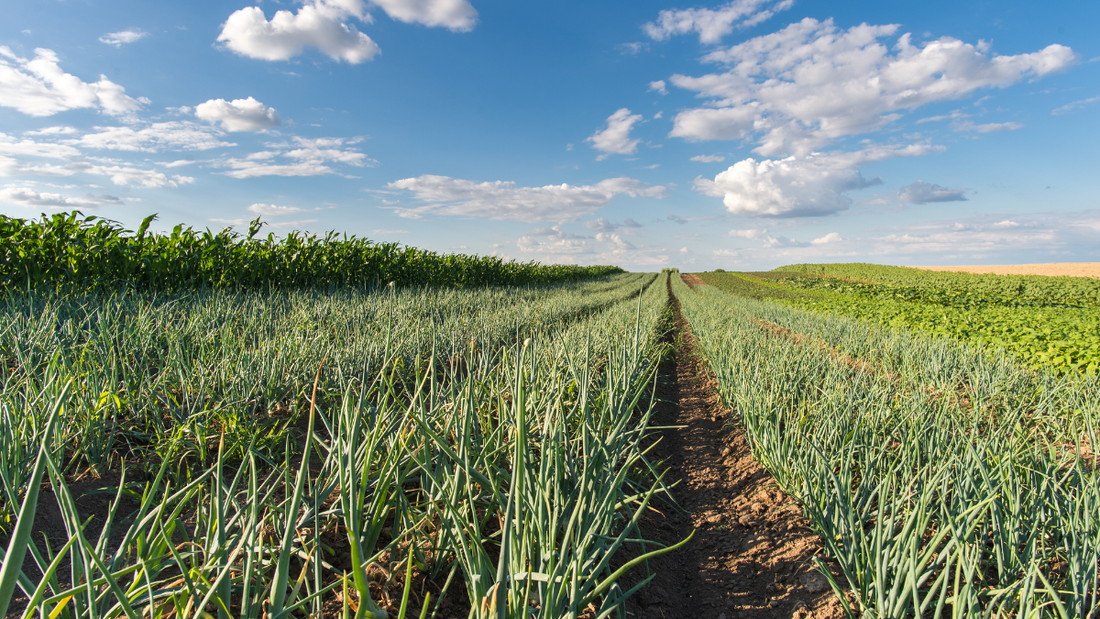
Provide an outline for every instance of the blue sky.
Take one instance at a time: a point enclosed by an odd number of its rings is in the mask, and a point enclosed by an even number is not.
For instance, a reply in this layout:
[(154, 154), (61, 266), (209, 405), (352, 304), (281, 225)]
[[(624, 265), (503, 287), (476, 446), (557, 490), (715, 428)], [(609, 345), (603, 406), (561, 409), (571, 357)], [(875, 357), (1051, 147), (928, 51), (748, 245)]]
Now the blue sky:
[(171, 3), (41, 0), (8, 5), (0, 32), (0, 213), (23, 218), (74, 208), (132, 226), (155, 211), (159, 230), (181, 223), (218, 229), (261, 217), (274, 232), (332, 230), (437, 250), (499, 255), (526, 261), (617, 264), (630, 269), (764, 269), (796, 262), (863, 261), (911, 265), (1100, 261), (1100, 174), (1095, 173), (1100, 136), (1100, 4), (1076, 2), (832, 2), (801, 0), (578, 2), (535, 3), (475, 0), (335, 0)]

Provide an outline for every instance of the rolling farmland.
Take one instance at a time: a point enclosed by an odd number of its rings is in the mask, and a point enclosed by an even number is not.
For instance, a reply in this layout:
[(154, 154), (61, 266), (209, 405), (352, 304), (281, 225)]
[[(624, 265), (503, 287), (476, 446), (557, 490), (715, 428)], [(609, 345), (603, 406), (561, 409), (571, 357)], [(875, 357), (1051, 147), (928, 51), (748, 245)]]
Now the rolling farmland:
[[(4, 220), (7, 266), (0, 332), (0, 540), (5, 548), (0, 605), (14, 617), (614, 617), (705, 612), (766, 616), (1095, 617), (1100, 559), (1100, 489), (1094, 448), (1100, 438), (1100, 396), (1089, 372), (1040, 370), (967, 343), (822, 312), (820, 302), (840, 298), (804, 268), (760, 278), (717, 272), (687, 285), (678, 272), (626, 273), (612, 267), (555, 267), (409, 250), (352, 238), (213, 234), (179, 229), (167, 236), (128, 231), (104, 221), (60, 216), (38, 222)], [(1095, 310), (1094, 297), (1026, 283), (1013, 289), (990, 284), (982, 294), (1004, 311)], [(900, 277), (868, 285), (928, 296)], [(956, 310), (987, 303), (952, 297)]]

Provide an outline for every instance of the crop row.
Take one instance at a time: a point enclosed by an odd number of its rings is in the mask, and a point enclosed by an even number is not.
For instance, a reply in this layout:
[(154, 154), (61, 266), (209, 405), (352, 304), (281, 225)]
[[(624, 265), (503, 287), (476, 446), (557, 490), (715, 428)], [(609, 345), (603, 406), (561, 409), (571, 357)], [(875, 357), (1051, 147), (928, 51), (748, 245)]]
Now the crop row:
[(281, 238), (272, 234), (259, 239), (260, 219), (253, 221), (246, 237), (227, 229), (214, 233), (177, 225), (169, 235), (147, 232), (155, 216), (147, 217), (135, 233), (111, 221), (74, 212), (44, 216), (38, 221), (0, 216), (0, 287), (64, 287), (71, 290), (107, 289), (124, 287), (142, 290), (173, 291), (197, 288), (232, 288), (261, 289), (359, 287), (386, 285), (479, 287), (489, 285), (527, 285), (569, 281), (622, 272), (618, 267), (603, 266), (547, 265), (509, 261), (497, 257), (439, 253), (330, 232), (322, 237), (292, 232)]
[(976, 308), (997, 307), (1022, 308), (1100, 308), (1100, 280), (1094, 278), (975, 274), (960, 272), (938, 272), (912, 268), (855, 263), (851, 264), (802, 264), (780, 267), (769, 275), (782, 277), (783, 284), (796, 287), (831, 290), (873, 298), (911, 301), (950, 307)]
[[(623, 276), (545, 289), (367, 293), (224, 294), (161, 299), (158, 310), (143, 310), (152, 300), (116, 297), (118, 308), (96, 299), (53, 301), (73, 315), (67, 322), (56, 307), (39, 322), (28, 311), (19, 332), (37, 356), (5, 374), (2, 409), (19, 423), (0, 445), (6, 502), (20, 506), (0, 583), (22, 589), (26, 614), (56, 617), (288, 617), (293, 613), (379, 618), (455, 611), (454, 588), (464, 587), (471, 617), (570, 617), (619, 614), (632, 590), (619, 586), (622, 575), (665, 547), (638, 543), (637, 520), (650, 502), (668, 494), (644, 451), (666, 291), (651, 276)], [(113, 453), (127, 456), (132, 464), (119, 468), (107, 457), (100, 473), (122, 471), (107, 512), (90, 521), (69, 489), (73, 474), (94, 462), (90, 442), (114, 438)], [(27, 539), (41, 480), (47, 480), (64, 520), (67, 543), (44, 547)], [(273, 402), (286, 402), (289, 412), (283, 432), (269, 436), (258, 426), (234, 435), (229, 423), (267, 416)], [(165, 440), (141, 443), (122, 432), (142, 407), (148, 419), (167, 419)], [(617, 557), (626, 546), (639, 548), (628, 562)], [(121, 309), (139, 313), (111, 324)], [(17, 573), (23, 551), (31, 568)]]
[[(1100, 610), (1100, 481), (1095, 448), (1100, 442), (1100, 394), (1086, 377), (1032, 371), (958, 342), (726, 293), (708, 285), (691, 289), (676, 280), (673, 287), (698, 344), (717, 378), (722, 398), (746, 429), (755, 455), (784, 490), (797, 498), (857, 600), (853, 615), (881, 617), (1094, 617)], [(833, 582), (838, 594), (845, 583)]]

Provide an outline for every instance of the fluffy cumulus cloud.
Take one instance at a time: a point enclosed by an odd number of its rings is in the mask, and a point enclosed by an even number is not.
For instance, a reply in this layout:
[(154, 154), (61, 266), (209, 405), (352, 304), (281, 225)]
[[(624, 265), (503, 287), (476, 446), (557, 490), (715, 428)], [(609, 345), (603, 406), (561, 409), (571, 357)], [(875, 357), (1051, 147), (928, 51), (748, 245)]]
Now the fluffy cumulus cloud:
[(66, 196), (58, 193), (40, 192), (27, 188), (8, 187), (0, 190), (0, 200), (22, 206), (33, 208), (56, 208), (61, 209), (84, 208), (93, 208), (105, 205), (120, 205), (124, 202), (118, 197), (104, 194), (97, 196), (90, 194), (80, 197)]
[(964, 190), (955, 190), (922, 181), (917, 181), (909, 185), (903, 186), (898, 192), (898, 197), (903, 203), (920, 204), (939, 202), (967, 201)]
[(87, 148), (121, 151), (141, 152), (184, 151), (199, 151), (232, 146), (237, 144), (220, 140), (222, 133), (211, 128), (193, 122), (181, 121), (171, 121), (160, 123), (154, 123), (144, 127), (125, 126), (103, 127), (95, 127), (92, 131), (77, 138), (70, 138), (66, 143)]
[(278, 10), (269, 22), (260, 7), (253, 6), (239, 9), (228, 17), (217, 40), (233, 51), (243, 56), (270, 61), (287, 60), (302, 53), (308, 47), (316, 48), (334, 60), (342, 60), (354, 65), (371, 59), (381, 51), (375, 42), (348, 22), (352, 17), (368, 24), (372, 21), (364, 3), (356, 0), (317, 0), (306, 4), (293, 13), (287, 10)]
[(508, 181), (480, 182), (435, 175), (423, 175), (418, 177), (399, 180), (388, 184), (389, 189), (410, 191), (423, 206), (396, 209), (399, 215), (415, 218), (427, 214), (454, 215), (531, 222), (571, 221), (600, 209), (617, 195), (660, 198), (667, 197), (667, 190), (661, 186), (650, 186), (637, 180), (623, 177), (604, 180), (594, 185), (574, 186), (566, 184), (537, 187), (522, 187)]
[(600, 160), (604, 159), (610, 154), (634, 154), (641, 139), (630, 139), (630, 132), (635, 124), (643, 120), (643, 116), (639, 114), (632, 114), (628, 108), (621, 108), (607, 118), (607, 127), (586, 139), (597, 150), (604, 153), (597, 158)]
[(642, 29), (654, 40), (661, 41), (674, 35), (697, 34), (701, 43), (710, 44), (719, 43), (723, 37), (731, 33), (736, 28), (747, 28), (758, 24), (770, 18), (777, 12), (788, 9), (794, 4), (794, 0), (735, 0), (716, 9), (701, 8), (670, 10), (661, 11), (656, 21), (645, 24)]
[(876, 146), (857, 152), (816, 153), (805, 157), (790, 157), (778, 160), (758, 160), (751, 158), (740, 161), (717, 175), (713, 180), (696, 178), (695, 189), (707, 195), (721, 198), (729, 212), (736, 215), (756, 217), (795, 217), (829, 215), (848, 209), (853, 200), (846, 193), (882, 183), (878, 178), (865, 178), (858, 168), (864, 164), (900, 156), (917, 156), (936, 150), (923, 144), (901, 147)]
[(232, 13), (222, 27), (218, 40), (231, 50), (244, 56), (271, 61), (286, 60), (303, 53), (306, 48), (315, 48), (335, 60), (356, 64), (370, 60), (380, 52), (378, 45), (368, 36), (358, 30), (350, 21), (355, 20), (365, 24), (374, 22), (369, 10), (370, 5), (379, 7), (392, 18), (403, 22), (445, 27), (455, 31), (468, 31), (476, 24), (477, 12), (466, 0), (374, 0), (369, 4), (361, 0), (311, 0), (295, 12), (279, 9), (269, 21), (260, 7), (246, 7)]
[(444, 27), (451, 30), (464, 32), (472, 30), (477, 23), (478, 11), (466, 0), (372, 0), (371, 4), (378, 6), (391, 18), (406, 23), (416, 23), (431, 27)]
[(991, 54), (987, 43), (972, 44), (948, 37), (914, 45), (909, 34), (902, 34), (891, 44), (886, 40), (898, 34), (898, 25), (859, 25), (843, 31), (830, 20), (822, 21), (808, 18), (773, 33), (707, 54), (703, 60), (726, 67), (724, 71), (695, 77), (673, 75), (671, 83), (709, 101), (708, 105), (679, 112), (670, 135), (690, 140), (751, 139), (760, 142), (755, 152), (763, 156), (806, 155), (838, 138), (874, 130), (899, 118), (901, 113), (934, 102), (958, 99), (981, 89), (1000, 88), (1064, 70), (1078, 60), (1072, 49), (1055, 43), (1035, 52), (1008, 56)]
[(117, 47), (121, 47), (124, 44), (132, 43), (148, 36), (148, 33), (139, 30), (129, 29), (118, 32), (106, 34), (98, 38), (100, 42)]
[(229, 102), (223, 99), (211, 99), (195, 107), (195, 115), (202, 120), (215, 124), (220, 124), (225, 131), (236, 132), (257, 132), (272, 128), (281, 124), (281, 117), (275, 109), (267, 106), (250, 96), (246, 99), (237, 99)]
[(73, 109), (92, 108), (113, 116), (124, 116), (137, 112), (148, 100), (135, 99), (125, 94), (125, 89), (101, 75), (98, 82), (88, 83), (73, 75), (64, 72), (59, 65), (59, 58), (52, 50), (37, 48), (33, 60), (18, 56), (8, 47), (0, 45), (0, 106), (9, 107), (31, 116), (42, 117)]
[(267, 176), (282, 176), (286, 177), (307, 176), (315, 176), (338, 173), (332, 164), (339, 164), (357, 167), (373, 167), (378, 162), (351, 147), (362, 140), (358, 138), (321, 138), (313, 139), (294, 137), (291, 143), (267, 143), (268, 150), (253, 153), (242, 159), (236, 158), (227, 159), (224, 164), (231, 169), (225, 175), (240, 179)]

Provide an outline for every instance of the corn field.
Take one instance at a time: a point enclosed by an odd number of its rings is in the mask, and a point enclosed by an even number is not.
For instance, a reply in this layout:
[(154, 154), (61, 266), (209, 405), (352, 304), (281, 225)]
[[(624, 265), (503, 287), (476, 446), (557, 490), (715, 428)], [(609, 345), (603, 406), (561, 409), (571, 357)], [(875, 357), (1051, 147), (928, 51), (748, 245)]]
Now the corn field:
[(331, 232), (322, 237), (291, 232), (282, 239), (270, 233), (266, 238), (257, 237), (263, 223), (253, 220), (246, 237), (227, 229), (220, 232), (198, 231), (178, 224), (168, 236), (147, 232), (156, 215), (147, 217), (134, 233), (111, 221), (74, 212), (44, 216), (38, 221), (0, 216), (0, 286), (5, 288), (60, 287), (74, 291), (111, 290), (121, 286), (144, 291), (176, 291), (199, 288), (262, 289), (360, 287), (385, 285), (477, 287), (491, 285), (528, 285), (571, 281), (623, 272), (617, 267), (600, 266), (546, 265), (508, 261), (496, 257), (437, 253), (391, 243), (381, 243)]

